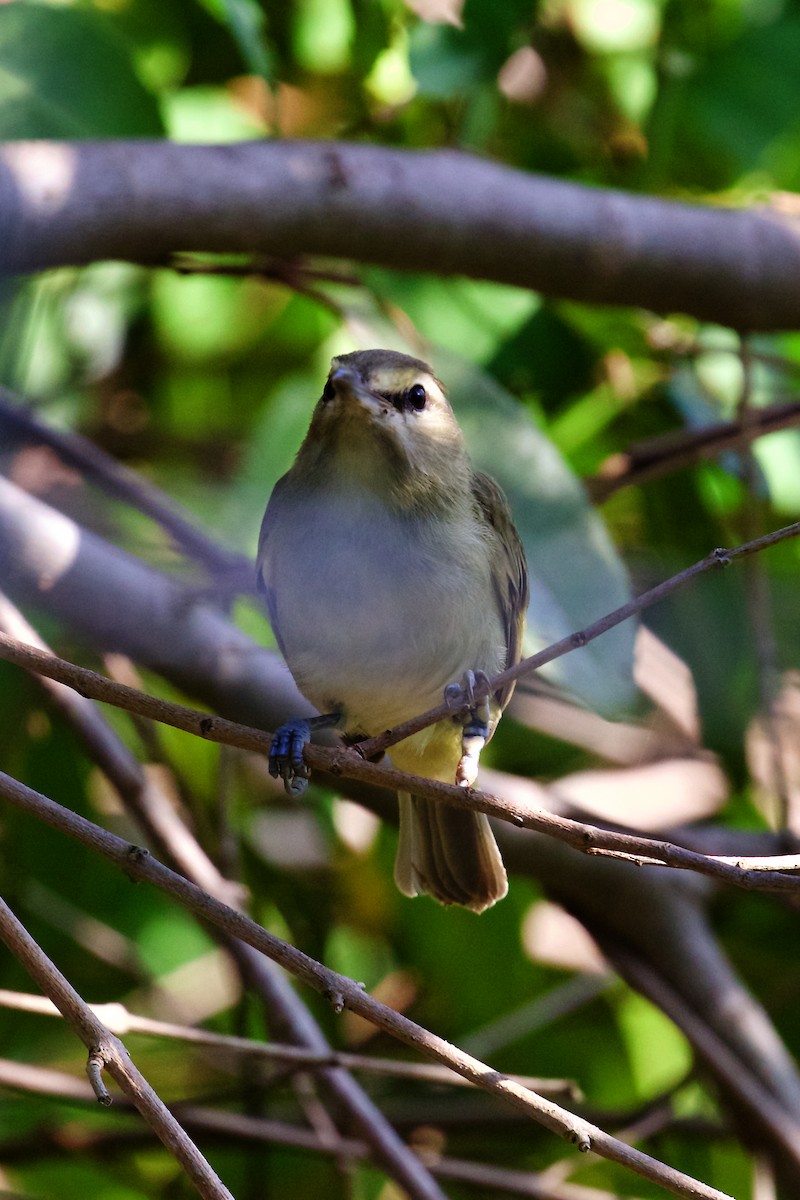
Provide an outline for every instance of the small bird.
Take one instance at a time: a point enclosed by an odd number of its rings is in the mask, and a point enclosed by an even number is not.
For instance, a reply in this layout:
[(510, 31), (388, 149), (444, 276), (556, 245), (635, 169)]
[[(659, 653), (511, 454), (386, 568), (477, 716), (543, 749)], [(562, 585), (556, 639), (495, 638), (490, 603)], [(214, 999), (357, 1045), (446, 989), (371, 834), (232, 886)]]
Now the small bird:
[[(322, 715), (288, 722), (277, 731), (270, 752), (270, 773), (283, 777), (287, 792), (303, 792), (309, 775), (302, 754), (314, 728), (337, 726), (351, 743), (375, 735), (440, 703), (443, 693), (459, 707), (457, 713), (391, 747), (393, 765), (431, 780), (468, 785), (475, 781), (479, 751), (491, 736), (514, 688), (509, 685), (475, 705), (473, 686), (519, 660), (528, 592), (525, 556), (504, 496), (494, 480), (472, 468), (459, 427), (442, 386), (426, 363), (396, 351), (373, 349), (336, 356), (292, 469), (276, 484), (266, 510), (259, 543), (258, 571), (276, 638), (297, 686)], [(401, 892), (411, 897), (425, 892), (440, 902), (483, 911), (505, 895), (509, 883), (487, 816), (400, 793), (400, 832), (394, 877)]]

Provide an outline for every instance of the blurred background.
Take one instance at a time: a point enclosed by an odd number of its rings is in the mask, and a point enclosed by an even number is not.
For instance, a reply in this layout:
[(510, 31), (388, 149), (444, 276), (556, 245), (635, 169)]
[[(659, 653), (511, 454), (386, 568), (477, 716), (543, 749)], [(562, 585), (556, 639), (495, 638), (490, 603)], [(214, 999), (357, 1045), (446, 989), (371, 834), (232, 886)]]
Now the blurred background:
[[(579, 305), (504, 286), (323, 261), (256, 261), (189, 257), (158, 270), (113, 262), (0, 281), (0, 466), (10, 481), (224, 608), (243, 634), (275, 647), (247, 571), (220, 573), (179, 546), (167, 527), (19, 422), (20, 414), (67, 438), (76, 433), (171, 497), (208, 536), (240, 559), (254, 554), (265, 501), (299, 445), (333, 353), (386, 344), (429, 358), (448, 387), (477, 461), (506, 486), (528, 553), (533, 581), (528, 650), (549, 644), (707, 554), (795, 520), (800, 512), (800, 341), (796, 332), (748, 338), (680, 316)], [(734, 207), (770, 202), (792, 212), (800, 182), (800, 4), (785, 0), (326, 0), (106, 0), (52, 3), (0, 2), (0, 138), (164, 138), (193, 143), (284, 137), (362, 141), (402, 148), (455, 148), (563, 179)], [(586, 1114), (616, 1131), (633, 1128), (647, 1150), (743, 1200), (779, 1195), (771, 1167), (746, 1139), (678, 1026), (613, 970), (585, 929), (552, 902), (558, 890), (532, 866), (513, 875), (509, 898), (482, 918), (398, 896), (391, 881), (396, 832), (365, 809), (320, 786), (303, 805), (291, 804), (270, 784), (263, 764), (110, 710), (106, 717), (181, 810), (212, 857), (250, 893), (252, 914), (269, 928), (500, 1069), (573, 1081)], [(798, 827), (798, 546), (789, 540), (754, 560), (697, 582), (646, 613), (647, 633), (630, 624), (552, 665), (545, 689), (525, 686), (485, 756), (486, 766), (538, 781), (538, 802), (656, 832), (699, 820), (731, 837), (784, 831), (787, 848)], [(25, 817), (2, 815), (3, 879), (8, 899), (85, 998), (227, 1033), (266, 1036), (265, 1019), (218, 946), (193, 919)], [(193, 1194), (176, 1166), (128, 1116), (9, 1087), (0, 1093), (0, 1194), (130, 1200)], [(577, 1200), (664, 1194), (610, 1163), (588, 1162), (499, 1104), (462, 1090), (388, 1078), (367, 1084), (391, 1120), (434, 1158), (444, 1154), (542, 1174), (541, 1196)], [(33, 680), (0, 663), (0, 763), (7, 772), (111, 828), (126, 828), (118, 799)], [(800, 961), (793, 905), (744, 892), (702, 890), (703, 912), (728, 961), (795, 1054), (800, 1046)], [(392, 1199), (400, 1193), (375, 1168), (289, 1148), (208, 1135), (202, 1146), (238, 1198), (286, 1195)], [(161, 1095), (295, 1121), (298, 1096), (235, 1059), (131, 1033), (127, 1044)], [(57, 1020), (4, 1010), (0, 1055), (80, 1074), (77, 1045)], [(168, 696), (185, 698), (157, 674), (115, 660), (46, 605), (21, 605), (55, 652)], [(385, 1056), (398, 1050), (361, 1021), (304, 996), (336, 1045)], [(0, 954), (2, 987), (32, 992), (23, 971)], [(448, 1183), (448, 1196), (506, 1194), (495, 1183)]]

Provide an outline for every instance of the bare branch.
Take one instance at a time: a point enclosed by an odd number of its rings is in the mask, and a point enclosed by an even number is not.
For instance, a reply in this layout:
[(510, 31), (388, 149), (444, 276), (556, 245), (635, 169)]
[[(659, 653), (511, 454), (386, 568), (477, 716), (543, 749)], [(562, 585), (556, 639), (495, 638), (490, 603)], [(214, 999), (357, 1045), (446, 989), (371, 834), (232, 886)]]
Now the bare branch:
[(714, 422), (697, 429), (682, 429), (653, 437), (644, 442), (630, 446), (625, 452), (612, 455), (602, 464), (598, 474), (582, 480), (594, 504), (602, 504), (613, 494), (625, 487), (645, 484), (718, 455), (727, 450), (740, 450), (756, 438), (785, 429), (794, 428), (800, 424), (800, 401), (791, 401), (753, 410), (746, 431), (738, 420)]
[(161, 264), (176, 252), (199, 251), (272, 254), (287, 257), (322, 255), (446, 275), (459, 274), (532, 288), (545, 294), (595, 303), (636, 305), (662, 313), (680, 311), (742, 330), (796, 328), (800, 322), (796, 281), (800, 272), (800, 243), (790, 215), (766, 208), (750, 211), (696, 206), (540, 177), (450, 150), (420, 152), (358, 144), (277, 141), (218, 146), (178, 145), (163, 141), (11, 143), (0, 154), (0, 216), (4, 231), (0, 270), (21, 272), (110, 258)]
[[(223, 937), (223, 942), (275, 1019), (298, 1044), (297, 1054), (316, 1055), (322, 1062), (320, 1078), (362, 1134), (377, 1160), (414, 1200), (443, 1200), (442, 1194), (423, 1163), (404, 1143), (378, 1108), (341, 1064), (323, 1062), (333, 1054), (314, 1019), (274, 966), (245, 945)], [(40, 676), (56, 703), (118, 792), (126, 807), (152, 842), (191, 879), (222, 901), (238, 903), (241, 889), (225, 879), (141, 768), (139, 764), (89, 699), (64, 684)], [(47, 650), (16, 608), (0, 592), (0, 626), (36, 640), (39, 650)]]
[(53, 1002), (89, 1051), (87, 1070), (95, 1095), (104, 1105), (111, 1102), (100, 1076), (102, 1070), (108, 1071), (150, 1125), (163, 1144), (181, 1165), (205, 1200), (233, 1200), (232, 1196), (183, 1129), (131, 1061), (124, 1046), (103, 1024), (49, 959), (4, 902), (0, 898), (0, 938)]
[[(236, 1143), (259, 1141), (316, 1153), (361, 1160), (368, 1157), (370, 1150), (365, 1142), (336, 1134), (332, 1140), (323, 1140), (313, 1131), (285, 1121), (217, 1110), (193, 1104), (174, 1106), (183, 1124), (207, 1137), (216, 1135)], [(430, 1155), (430, 1172), (442, 1179), (463, 1182), (495, 1192), (504, 1192), (537, 1200), (617, 1200), (617, 1193), (569, 1183), (553, 1184), (534, 1173), (444, 1156)], [(0, 1087), (77, 1101), (91, 1102), (93, 1095), (85, 1083), (63, 1072), (0, 1058)], [(82, 1144), (84, 1152), (107, 1147), (112, 1136), (95, 1131), (86, 1134)], [(11, 1158), (9, 1142), (0, 1143), (0, 1152), (4, 1159)], [(40, 1142), (37, 1148), (40, 1157), (42, 1147)], [(636, 1200), (632, 1195), (625, 1200)]]
[(0, 794), (16, 807), (32, 815), (102, 855), (134, 879), (148, 881), (177, 900), (185, 908), (255, 948), (328, 999), (336, 1012), (347, 1008), (423, 1054), (461, 1074), (482, 1089), (498, 1096), (543, 1126), (586, 1152), (591, 1150), (634, 1171), (676, 1195), (702, 1200), (732, 1200), (725, 1194), (682, 1173), (619, 1141), (598, 1127), (525, 1088), (370, 996), (359, 984), (326, 967), (241, 914), (218, 901), (150, 856), (146, 850), (128, 843), (0, 772)]
[[(311, 767), (336, 776), (354, 779), (393, 791), (410, 791), (419, 796), (466, 809), (481, 811), (513, 825), (549, 835), (586, 854), (611, 856), (629, 860), (640, 866), (664, 866), (695, 871), (748, 890), (800, 893), (800, 876), (783, 872), (797, 870), (794, 856), (776, 856), (776, 867), (767, 870), (763, 856), (756, 857), (752, 871), (747, 857), (713, 856), (638, 834), (605, 829), (473, 788), (464, 788), (425, 779), (362, 758), (359, 747), (330, 749), (313, 745), (305, 747), (305, 758)], [(73, 686), (81, 693), (184, 730), (199, 737), (263, 754), (268, 752), (271, 734), (143, 693), (0, 634), (0, 658)]]
[[(226, 1035), (200, 1028), (155, 1020), (130, 1012), (120, 1003), (113, 1002), (106, 1004), (92, 1004), (91, 1009), (118, 1037), (133, 1032), (227, 1051), (238, 1057), (261, 1058), (303, 1067), (337, 1066), (369, 1073), (413, 1080), (419, 1082), (473, 1087), (472, 1082), (444, 1067), (428, 1063), (415, 1063), (330, 1049), (326, 1054), (299, 1046)], [(42, 997), (0, 989), (0, 1007), (50, 1016), (58, 1016), (58, 1011), (50, 1001)], [(566, 1095), (574, 1100), (580, 1097), (575, 1082), (564, 1079), (550, 1079), (512, 1074), (507, 1077), (531, 1090), (550, 1095)]]

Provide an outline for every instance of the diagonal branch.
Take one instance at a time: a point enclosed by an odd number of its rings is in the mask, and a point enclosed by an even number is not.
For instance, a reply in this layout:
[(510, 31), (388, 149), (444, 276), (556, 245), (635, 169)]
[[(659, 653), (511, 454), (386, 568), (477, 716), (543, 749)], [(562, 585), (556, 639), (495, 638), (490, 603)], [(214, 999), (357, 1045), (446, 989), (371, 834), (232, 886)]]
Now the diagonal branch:
[(797, 427), (800, 422), (800, 401), (791, 401), (753, 410), (746, 431), (738, 420), (713, 422), (698, 429), (682, 429), (659, 435), (631, 446), (625, 452), (614, 454), (602, 463), (598, 474), (584, 479), (584, 484), (593, 503), (599, 506), (624, 487), (645, 484), (718, 455), (727, 450), (738, 450), (750, 444), (756, 438), (782, 430)]
[(641, 306), (661, 313), (679, 311), (742, 330), (796, 328), (800, 322), (796, 283), (800, 270), (800, 239), (789, 215), (765, 208), (746, 211), (686, 204), (540, 177), (451, 150), (420, 152), (361, 144), (277, 141), (218, 146), (182, 145), (166, 142), (44, 142), (7, 144), (0, 153), (0, 223), (4, 231), (0, 271), (25, 272), (110, 258), (158, 265), (184, 251), (329, 256), (412, 270), (487, 279), (587, 302)]
[[(333, 1061), (333, 1054), (322, 1032), (299, 997), (273, 965), (250, 948), (222, 934), (223, 943), (269, 1011), (273, 1024), (279, 1024), (287, 1037), (296, 1042), (295, 1054), (316, 1057), (320, 1062), (319, 1077), (371, 1148), (375, 1159), (401, 1185), (412, 1200), (443, 1200), (442, 1194), (425, 1165), (406, 1144), (344, 1065)], [(62, 683), (39, 677), (49, 685), (51, 696), (83, 741), (91, 755), (117, 789), (124, 804), (153, 845), (195, 883), (227, 904), (240, 889), (223, 877), (164, 798), (153, 787), (136, 759), (88, 698)], [(0, 591), (0, 626), (23, 632), (29, 638), (37, 636)]]
[(147, 881), (169, 894), (185, 908), (255, 948), (328, 999), (338, 1013), (346, 1007), (391, 1035), (467, 1078), (482, 1089), (500, 1097), (538, 1123), (586, 1152), (591, 1150), (634, 1171), (676, 1195), (702, 1200), (731, 1200), (725, 1194), (682, 1173), (619, 1141), (598, 1127), (529, 1090), (374, 999), (359, 984), (327, 968), (293, 946), (265, 930), (243, 914), (218, 901), (153, 858), (146, 850), (132, 845), (0, 772), (0, 794), (9, 802), (102, 855), (134, 879)]
[[(174, 1108), (185, 1126), (209, 1138), (215, 1135), (235, 1145), (256, 1141), (280, 1145), (308, 1152), (351, 1159), (367, 1159), (370, 1148), (362, 1141), (339, 1135), (324, 1140), (314, 1131), (282, 1120), (230, 1112), (196, 1104), (182, 1103)], [(546, 1175), (437, 1154), (431, 1157), (430, 1170), (437, 1177), (477, 1186), (492, 1194), (504, 1192), (534, 1200), (618, 1200), (618, 1194), (582, 1185), (550, 1183)], [(0, 1058), (0, 1087), (85, 1103), (94, 1098), (87, 1084), (64, 1072)], [(12, 1161), (28, 1148), (31, 1157), (41, 1157), (41, 1139), (35, 1147), (28, 1138), (0, 1141), (0, 1154), (4, 1161)], [(83, 1135), (82, 1144), (84, 1151), (96, 1149), (108, 1150), (110, 1140), (118, 1144), (119, 1134), (97, 1132)], [(54, 1153), (70, 1153), (70, 1148), (54, 1138), (48, 1150)], [(125, 1146), (131, 1146), (131, 1138), (126, 1135)], [(625, 1200), (637, 1200), (633, 1195)]]
[(87, 1070), (95, 1093), (103, 1103), (111, 1103), (99, 1080), (99, 1072), (106, 1069), (149, 1124), (165, 1146), (180, 1164), (205, 1200), (233, 1200), (232, 1196), (183, 1129), (131, 1061), (123, 1045), (98, 1018), (49, 959), (1, 898), (0, 901), (0, 938), (54, 1003), (89, 1051)]
[[(727, 566), (733, 561), (762, 551), (780, 542), (800, 535), (800, 520), (732, 548), (716, 548), (700, 560), (578, 631), (509, 667), (484, 684), (475, 687), (475, 699), (479, 700), (573, 650), (581, 648), (618, 625), (663, 599), (672, 592), (708, 571)], [(422, 729), (453, 714), (452, 706), (444, 703), (399, 725), (385, 733), (358, 743), (357, 751), (366, 758), (373, 757)]]
[[(330, 749), (312, 744), (304, 747), (307, 764), (332, 776), (353, 779), (394, 791), (407, 791), (424, 798), (482, 812), (516, 826), (551, 836), (588, 855), (603, 855), (628, 860), (640, 866), (663, 866), (690, 870), (748, 890), (790, 893), (800, 893), (800, 861), (795, 854), (756, 858), (707, 855), (680, 845), (629, 832), (607, 829), (473, 788), (464, 788), (426, 779), (362, 758), (358, 747)], [(273, 737), (269, 733), (150, 695), (0, 634), (0, 658), (68, 684), (86, 695), (207, 739), (264, 755), (268, 752)]]

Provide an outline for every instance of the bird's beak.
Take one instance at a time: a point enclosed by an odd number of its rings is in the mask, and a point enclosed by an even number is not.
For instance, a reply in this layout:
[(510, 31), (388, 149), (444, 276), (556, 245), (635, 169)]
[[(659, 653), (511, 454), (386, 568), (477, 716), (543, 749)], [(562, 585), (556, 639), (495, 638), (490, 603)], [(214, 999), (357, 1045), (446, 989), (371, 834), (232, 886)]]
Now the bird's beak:
[(330, 375), (330, 381), (335, 388), (338, 396), (344, 399), (351, 399), (357, 402), (373, 416), (388, 406), (386, 401), (381, 397), (367, 388), (358, 372), (347, 366), (340, 366)]

